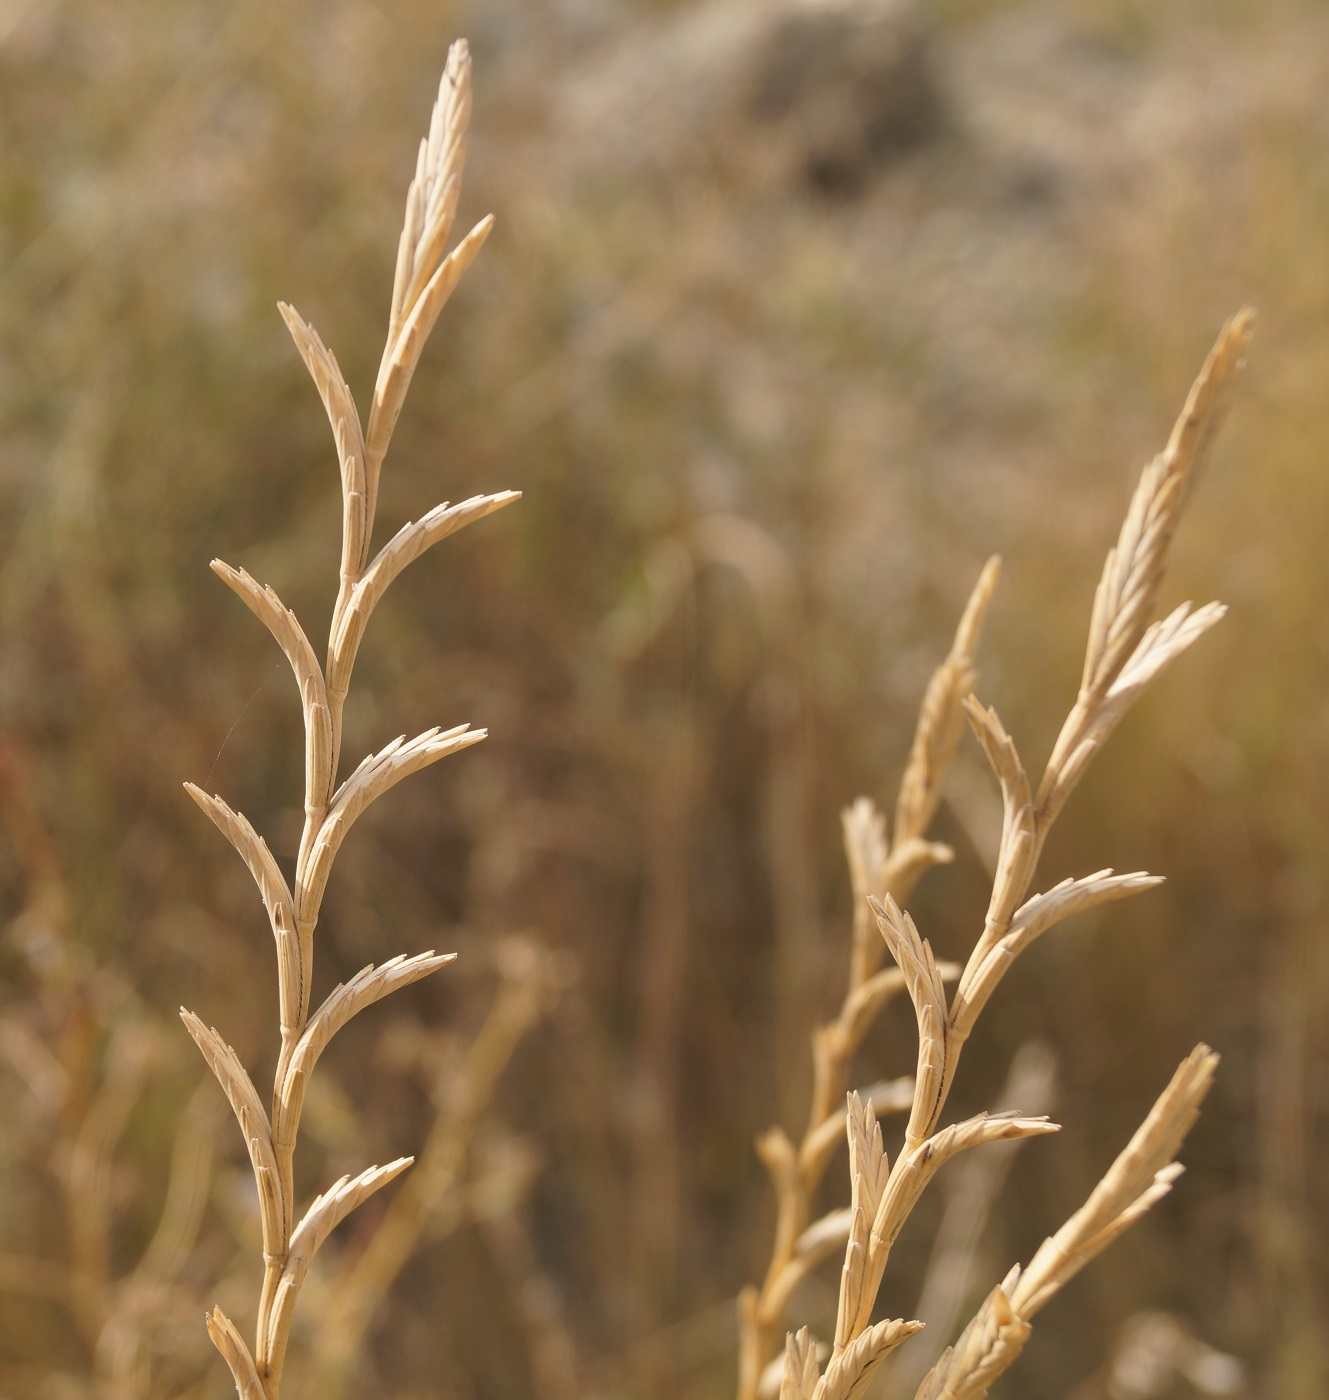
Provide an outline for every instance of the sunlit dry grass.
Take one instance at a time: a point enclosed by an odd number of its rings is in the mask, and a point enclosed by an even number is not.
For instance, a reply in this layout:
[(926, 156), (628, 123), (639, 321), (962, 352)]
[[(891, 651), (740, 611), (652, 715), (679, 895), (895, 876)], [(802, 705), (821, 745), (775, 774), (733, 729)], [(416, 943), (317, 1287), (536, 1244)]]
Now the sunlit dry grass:
[[(179, 798), (190, 777), (251, 815), (284, 865), (299, 854), (299, 719), (273, 645), (202, 568), (218, 548), (322, 629), (342, 505), (322, 415), (271, 307), (287, 296), (336, 344), (350, 384), (374, 382), (401, 191), (450, 32), (470, 32), (485, 73), (462, 217), (495, 209), (501, 230), (459, 288), (397, 434), (380, 514), (396, 521), (502, 481), (526, 491), (524, 506), (408, 570), (368, 635), (345, 725), (353, 754), (453, 713), (485, 720), (496, 739), (378, 803), (342, 849), (323, 917), (317, 999), (396, 947), (458, 948), (457, 967), (346, 1026), (304, 1113), (302, 1197), (366, 1163), (418, 1151), (486, 1013), (493, 941), (516, 929), (576, 956), (582, 977), (518, 1051), (463, 1170), (485, 1161), (502, 1121), (541, 1149), (514, 1210), (477, 1227), (464, 1181), (369, 1324), (355, 1381), (401, 1393), (501, 1384), (504, 1394), (733, 1390), (733, 1293), (765, 1270), (773, 1228), (751, 1139), (774, 1120), (801, 1128), (810, 1099), (807, 1033), (842, 1003), (851, 913), (836, 816), (870, 776), (899, 771), (919, 698), (989, 552), (1006, 561), (981, 658), (985, 690), (1024, 749), (1050, 748), (1079, 669), (1085, 606), (1114, 516), (1221, 314), (1247, 298), (1261, 305), (1261, 350), (1172, 561), (1175, 596), (1223, 596), (1232, 617), (1121, 730), (1047, 850), (1048, 883), (1107, 862), (1168, 873), (1156, 894), (1031, 950), (986, 1011), (954, 1095), (958, 1117), (998, 1103), (1009, 1053), (1034, 1036), (1057, 1046), (1061, 1139), (1029, 1145), (979, 1239), (963, 1309), (1081, 1202), (1181, 1053), (1201, 1035), (1224, 1052), (1224, 1072), (1186, 1152), (1187, 1185), (1039, 1318), (1018, 1383), (1040, 1400), (1134, 1352), (1133, 1306), (1161, 1309), (1185, 1332), (1317, 1394), (1324, 1278), (1303, 1222), (1323, 1213), (1318, 1111), (1304, 1090), (1323, 1058), (1320, 570), (1325, 189), (1316, 135), (1322, 19), (1295, 2), (1218, 15), (1211, 7), (951, 5), (933, 46), (948, 128), (831, 201), (800, 184), (799, 128), (680, 108), (683, 144), (637, 168), (610, 167), (594, 127), (570, 143), (566, 93), (595, 88), (609, 47), (639, 45), (643, 71), (690, 94), (689, 69), (656, 36), (691, 7), (622, 7), (606, 33), (560, 28), (536, 60), (528, 26), (438, 16), (437, 7), (237, 6), (221, 26), (197, 9), (80, 4), (28, 8), (0, 45), (3, 628), (0, 723), (59, 861), (65, 940), (85, 967), (127, 979), (166, 1044), (181, 999), (221, 1025), (247, 1065), (268, 1074), (273, 993), (239, 994), (271, 955), (249, 876)], [(946, 876), (922, 882), (911, 909), (944, 963), (967, 955), (1000, 828), (977, 747), (964, 739), (930, 837), (957, 852)], [(125, 1275), (154, 1231), (180, 1118), (201, 1068), (180, 1057), (148, 1072), (109, 1172), (112, 1277)], [(4, 1249), (65, 1267), (63, 1188), (45, 1170), (79, 1116), (42, 1116), (6, 1040), (0, 1094), (16, 1125), (0, 1167)], [(195, 1253), (175, 1284), (182, 1310), (251, 1308), (258, 1228), (248, 1161), (223, 1124)], [(72, 998), (54, 1005), (16, 924), (0, 951), (4, 1004), (85, 1085), (109, 1071), (108, 1041)], [(92, 1387), (93, 1359), (55, 1301), (6, 1295), (0, 1305), (5, 1387)], [(158, 1393), (225, 1393), (224, 1374), (189, 1319), (152, 1344)], [(891, 1307), (910, 1308), (949, 1182), (944, 1172), (892, 1252)], [(8, 836), (0, 851), (4, 918), (35, 929), (44, 859)], [(912, 1022), (896, 1004), (869, 1036), (853, 1084), (913, 1062)], [(378, 1205), (325, 1244), (296, 1323), (365, 1245)], [(758, 609), (724, 558), (755, 559), (748, 532), (781, 557), (785, 580)], [(830, 1334), (836, 1298), (816, 1276), (793, 1318)], [(645, 93), (612, 111), (617, 147), (644, 147)], [(678, 609), (626, 647), (618, 625), (668, 594)], [(655, 567), (681, 545), (698, 567), (681, 593)], [(517, 1288), (520, 1259), (549, 1287)], [(889, 815), (896, 786), (868, 788)]]

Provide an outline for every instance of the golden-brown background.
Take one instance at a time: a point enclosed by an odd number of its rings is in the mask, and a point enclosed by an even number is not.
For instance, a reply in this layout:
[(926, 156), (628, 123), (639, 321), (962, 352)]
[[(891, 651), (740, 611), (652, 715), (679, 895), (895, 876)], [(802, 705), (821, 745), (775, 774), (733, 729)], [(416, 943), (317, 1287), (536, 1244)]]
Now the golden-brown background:
[[(284, 297), (317, 325), (362, 396), (378, 362), (404, 187), (450, 38), (470, 36), (478, 90), (462, 218), (495, 211), (499, 228), (442, 320), (398, 432), (380, 503), (384, 529), (475, 491), (520, 488), (525, 501), (431, 553), (378, 612), (348, 719), (349, 757), (438, 722), (487, 725), (489, 742), (396, 790), (346, 845), (319, 930), (322, 991), (369, 961), (432, 946), (459, 950), (458, 964), (356, 1021), (325, 1060), (308, 1120), (304, 1189), (436, 1140), (402, 1238), (417, 1242), (351, 1363), (317, 1327), (401, 1182), (330, 1242), (305, 1302), (287, 1387), (301, 1393), (528, 1397), (728, 1396), (733, 1383), (733, 1293), (762, 1269), (772, 1218), (752, 1137), (805, 1104), (807, 1029), (836, 1003), (849, 921), (836, 813), (861, 791), (889, 806), (922, 688), (987, 553), (1007, 566), (982, 653), (982, 687), (1034, 763), (1073, 697), (1094, 580), (1137, 470), (1162, 440), (1222, 317), (1251, 301), (1261, 320), (1237, 407), (1181, 537), (1166, 600), (1224, 598), (1232, 614), (1124, 725), (1059, 828), (1043, 882), (1107, 865), (1165, 873), (1167, 887), (1049, 937), (1003, 988), (958, 1090), (957, 1113), (992, 1104), (1016, 1048), (1041, 1040), (1056, 1053), (1059, 1138), (1027, 1146), (975, 1250), (972, 1302), (1076, 1207), (1195, 1039), (1225, 1056), (1176, 1193), (1045, 1313), (1003, 1396), (1323, 1395), (1326, 1174), (1318, 1158), (1324, 1086), (1329, 625), (1324, 617), (1329, 278), (1329, 14), (1312, 1), (948, 0), (926, 5), (495, 0), (478, 3), (6, 0), (0, 19), (0, 1392), (22, 1397), (225, 1395), (230, 1384), (200, 1325), (216, 1298), (247, 1324), (258, 1271), (252, 1184), (236, 1131), (173, 1013), (183, 1000), (261, 1067), (274, 1055), (273, 959), (249, 877), (180, 791), (186, 777), (227, 795), (287, 859), (299, 834), (299, 712), (279, 655), (205, 565), (217, 553), (273, 585), (317, 633), (335, 590), (338, 485), (323, 412), (273, 308)], [(965, 952), (980, 921), (995, 799), (968, 744), (937, 826), (958, 860), (927, 878), (913, 911), (942, 956)], [(946, 1190), (934, 1192), (902, 1241), (883, 1306), (910, 1311)], [(863, 1081), (911, 1067), (913, 1023), (894, 1007), (864, 1053)], [(798, 1297), (800, 1319), (833, 1313), (834, 1269)]]

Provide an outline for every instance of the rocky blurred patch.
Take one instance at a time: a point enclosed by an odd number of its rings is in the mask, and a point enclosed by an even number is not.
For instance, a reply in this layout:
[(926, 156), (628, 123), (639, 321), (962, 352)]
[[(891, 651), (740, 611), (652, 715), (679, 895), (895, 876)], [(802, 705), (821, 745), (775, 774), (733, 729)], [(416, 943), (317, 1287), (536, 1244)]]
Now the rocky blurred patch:
[(589, 51), (561, 84), (555, 119), (563, 139), (559, 144), (580, 171), (625, 177), (650, 168), (677, 173), (702, 165), (737, 161), (836, 196), (860, 194), (879, 171), (928, 142), (944, 129), (945, 104), (931, 58), (930, 31), (920, 7), (909, 0), (724, 0), (688, 8), (651, 23), (636, 21)]
[(800, 0), (767, 16), (767, 28), (753, 54), (748, 111), (758, 122), (783, 127), (810, 184), (829, 193), (853, 194), (861, 190), (874, 172), (931, 140), (943, 127), (944, 105), (930, 58), (927, 29), (916, 5), (882, 0)]

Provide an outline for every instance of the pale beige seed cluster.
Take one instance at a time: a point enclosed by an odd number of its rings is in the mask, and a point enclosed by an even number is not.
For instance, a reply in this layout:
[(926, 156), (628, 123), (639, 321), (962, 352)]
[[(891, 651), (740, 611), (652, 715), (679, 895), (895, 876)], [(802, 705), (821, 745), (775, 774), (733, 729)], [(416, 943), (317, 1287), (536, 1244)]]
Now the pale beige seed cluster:
[[(964, 1044), (1014, 958), (1066, 917), (1153, 887), (1158, 877), (1102, 870), (1030, 895), (1046, 836), (1096, 753), (1144, 687), (1224, 615), (1221, 604), (1183, 605), (1155, 621), (1169, 546), (1210, 444), (1225, 414), (1250, 336), (1254, 314), (1244, 310), (1223, 327), (1165, 447), (1143, 472), (1095, 596), (1081, 686), (1036, 790), (997, 713), (974, 698), (973, 657), (997, 576), (996, 560), (983, 570), (951, 650), (927, 690), (897, 804), (894, 843), (888, 845), (883, 815), (864, 797), (843, 813), (845, 847), (855, 901), (849, 985), (839, 1016), (813, 1035), (814, 1090), (810, 1121), (798, 1148), (776, 1127), (757, 1142), (778, 1194), (777, 1233), (765, 1281), (742, 1294), (739, 1400), (779, 1391), (782, 1400), (846, 1400), (863, 1392), (875, 1370), (921, 1323), (871, 1320), (893, 1244), (927, 1184), (948, 1159), (979, 1144), (1051, 1133), (1057, 1127), (1043, 1118), (1000, 1113), (940, 1127)], [(1138, 1132), (1079, 1212), (1039, 1250), (1025, 1270), (1013, 1269), (920, 1384), (916, 1400), (977, 1400), (1021, 1352), (1036, 1312), (1082, 1267), (1165, 1193), (1181, 1170), (1173, 1159), (1211, 1082), (1218, 1057), (1201, 1045), (1186, 1059)], [(942, 780), (967, 719), (1001, 787), (1003, 813), (1000, 846), (984, 925), (963, 968), (939, 964), (903, 906), (919, 875), (951, 854), (926, 839)], [(908, 993), (917, 1022), (919, 1056), (907, 1093), (846, 1095), (851, 1062), (878, 1010), (899, 991)], [(819, 1347), (805, 1328), (787, 1335), (782, 1365), (777, 1346), (793, 1291), (814, 1266), (841, 1247), (844, 1253), (834, 1340)], [(836, 1146), (848, 1130), (851, 1204), (813, 1220), (810, 1207)], [(890, 1163), (876, 1119), (881, 1113), (909, 1111), (901, 1149)]]
[(229, 1365), (242, 1400), (277, 1400), (294, 1311), (309, 1265), (329, 1233), (360, 1203), (411, 1165), (408, 1157), (343, 1178), (314, 1199), (297, 1219), (293, 1165), (308, 1080), (329, 1040), (359, 1011), (449, 962), (452, 955), (399, 956), (338, 986), (311, 1016), (310, 1001), (316, 924), (334, 861), (349, 828), (371, 803), (403, 778), (486, 737), (464, 724), (395, 740), (338, 783), (344, 706), (365, 625), (391, 583), (419, 554), (464, 526), (518, 499), (514, 491), (476, 497), (455, 506), (443, 504), (404, 526), (370, 559), (381, 467), (423, 346), (449, 296), (486, 239), (493, 220), (486, 218), (447, 253), (458, 200), (471, 104), (470, 61), (466, 44), (453, 44), (408, 196), (397, 261), (389, 328), (366, 427), (335, 358), (316, 332), (289, 305), (279, 308), (328, 411), (339, 458), (343, 504), (340, 578), (323, 665), (292, 610), (243, 571), (215, 560), (212, 567), (268, 628), (289, 661), (300, 692), (305, 734), (304, 825), (292, 883), (247, 818), (190, 784), (187, 790), (241, 855), (258, 885), (276, 943), (281, 1041), (270, 1112), (232, 1048), (191, 1012), (181, 1011), (184, 1022), (227, 1095), (246, 1141), (258, 1188), (265, 1266), (253, 1349), (219, 1308), (208, 1318), (208, 1332)]

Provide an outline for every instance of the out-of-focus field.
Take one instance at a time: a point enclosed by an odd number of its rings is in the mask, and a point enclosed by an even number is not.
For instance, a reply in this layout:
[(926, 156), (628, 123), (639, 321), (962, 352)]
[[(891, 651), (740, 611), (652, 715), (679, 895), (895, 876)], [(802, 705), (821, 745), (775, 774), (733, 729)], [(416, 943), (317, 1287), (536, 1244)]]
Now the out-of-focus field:
[[(809, 1028), (837, 1004), (850, 918), (837, 812), (861, 791), (890, 804), (922, 689), (986, 555), (1005, 558), (979, 685), (1035, 764), (1074, 697), (1094, 583), (1137, 472), (1163, 439), (1222, 318), (1249, 301), (1261, 314), (1238, 404), (1183, 530), (1164, 601), (1225, 599), (1232, 613), (1129, 717), (1060, 824), (1041, 883), (1107, 866), (1166, 874), (1166, 887), (1050, 935), (1003, 986), (957, 1086), (956, 1114), (992, 1106), (1017, 1048), (1041, 1040), (1056, 1052), (1059, 1137), (1027, 1146), (975, 1250), (974, 1301), (1077, 1207), (1190, 1045), (1203, 1037), (1225, 1057), (1174, 1195), (1049, 1308), (1001, 1396), (1057, 1397), (1325, 1395), (1327, 905), (1329, 693), (1329, 14), (1312, 2), (947, 1), (901, 14), (893, 41), (859, 42), (850, 10), (714, 0), (437, 3), (6, 0), (0, 16), (0, 1393), (17, 1397), (225, 1396), (231, 1385), (200, 1324), (213, 1300), (250, 1328), (259, 1234), (248, 1163), (219, 1093), (174, 1016), (184, 1001), (268, 1075), (277, 1021), (270, 941), (248, 875), (180, 790), (186, 778), (226, 795), (289, 861), (300, 829), (300, 711), (272, 642), (206, 569), (215, 554), (271, 583), (318, 634), (335, 591), (339, 488), (325, 418), (273, 305), (286, 298), (319, 327), (362, 397), (378, 365), (404, 188), (450, 38), (471, 38), (477, 95), (462, 221), (493, 210), (498, 229), (442, 319), (392, 448), (379, 516), (388, 530), (446, 498), (517, 487), (525, 501), (438, 548), (392, 591), (368, 635), (346, 758), (436, 723), (487, 725), (489, 741), (398, 788), (348, 839), (320, 924), (318, 997), (367, 962), (438, 946), (458, 964), (352, 1023), (322, 1065), (307, 1118), (304, 1190), (438, 1139), (413, 1253), (345, 1365), (315, 1325), (401, 1184), (352, 1219), (321, 1255), (291, 1350), (290, 1392), (492, 1399), (730, 1395), (736, 1291), (765, 1267), (773, 1212), (751, 1140), (772, 1121), (802, 1126)], [(940, 956), (962, 956), (980, 928), (998, 807), (975, 745), (966, 740), (936, 832), (958, 849), (912, 901)], [(909, 1316), (946, 1190), (942, 1181), (901, 1240), (882, 1305)], [(863, 1055), (863, 1082), (913, 1069), (913, 1018), (894, 1006)], [(490, 1095), (464, 1065), (502, 996)], [(834, 1317), (834, 1265), (798, 1296), (800, 1319)]]

